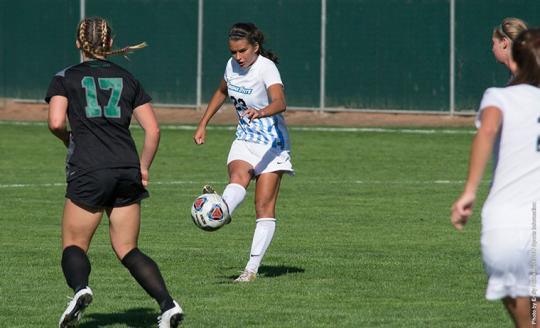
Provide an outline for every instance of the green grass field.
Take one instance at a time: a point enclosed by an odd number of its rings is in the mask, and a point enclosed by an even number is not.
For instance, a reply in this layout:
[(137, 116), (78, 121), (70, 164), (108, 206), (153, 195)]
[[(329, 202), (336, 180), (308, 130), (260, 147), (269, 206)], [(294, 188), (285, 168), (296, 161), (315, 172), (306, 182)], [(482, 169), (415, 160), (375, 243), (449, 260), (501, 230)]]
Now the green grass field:
[[(205, 146), (195, 146), (191, 138), (193, 130), (163, 126), (160, 150), (151, 171), (150, 198), (143, 202), (143, 220), (139, 246), (159, 264), (172, 295), (180, 301), (186, 313), (183, 327), (502, 327), (512, 325), (501, 304), (484, 300), (485, 281), (479, 247), (479, 205), (465, 233), (457, 233), (449, 224), (449, 208), (462, 189), (472, 135), (469, 130), (402, 131), (398, 129), (379, 131), (321, 131), (290, 128), (296, 177), (284, 177), (277, 209), (278, 224), (274, 240), (267, 253), (258, 280), (251, 284), (237, 285), (230, 282), (243, 268), (248, 258), (254, 224), (253, 186), (249, 187), (247, 199), (235, 213), (233, 223), (214, 233), (199, 231), (189, 218), (190, 205), (204, 183), (213, 183), (221, 192), (227, 181), (225, 161), (234, 132), (224, 128), (209, 129)], [(0, 206), (1, 210), (0, 327), (55, 327), (72, 291), (66, 286), (60, 267), (60, 225), (65, 187), (63, 173), (65, 150), (43, 124), (22, 125), (5, 122), (0, 124)], [(92, 268), (90, 284), (94, 292), (94, 301), (85, 314), (80, 327), (155, 327), (158, 308), (116, 259), (109, 244), (107, 221), (104, 217), (89, 251)], [(134, 128), (133, 133), (140, 145), (142, 131)], [(488, 186), (486, 181), (482, 186), (481, 202)]]

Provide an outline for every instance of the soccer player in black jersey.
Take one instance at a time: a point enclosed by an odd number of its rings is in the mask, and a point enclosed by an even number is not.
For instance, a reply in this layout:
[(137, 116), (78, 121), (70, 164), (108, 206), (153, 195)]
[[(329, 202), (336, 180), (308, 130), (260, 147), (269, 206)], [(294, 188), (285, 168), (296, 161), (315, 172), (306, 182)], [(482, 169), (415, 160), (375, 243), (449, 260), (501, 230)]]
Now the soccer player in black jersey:
[[(90, 242), (105, 211), (109, 218), (111, 244), (118, 258), (147, 293), (157, 301), (160, 307), (159, 327), (177, 327), (183, 317), (183, 310), (170, 296), (157, 264), (136, 247), (140, 225), (140, 201), (148, 196), (146, 189), (149, 177), (148, 173), (159, 143), (159, 127), (150, 103), (151, 97), (147, 95), (140, 84), (128, 71), (113, 63), (105, 60), (107, 56), (127, 53), (135, 49), (142, 48), (145, 44), (112, 50), (111, 28), (104, 18), (95, 17), (82, 20), (77, 27), (76, 46), (82, 51), (84, 62), (68, 67), (55, 75), (51, 82), (45, 99), (49, 104), (49, 127), (52, 133), (62, 141), (68, 149), (66, 164), (67, 187), (62, 226), (62, 242), (63, 250), (61, 264), (67, 283), (74, 291), (75, 295), (60, 318), (59, 327), (71, 327), (77, 324), (85, 308), (91, 303), (93, 295), (88, 283), (91, 268), (87, 255)], [(145, 131), (144, 144), (140, 158), (129, 130), (132, 114)], [(71, 132), (66, 128), (66, 116), (69, 121)]]

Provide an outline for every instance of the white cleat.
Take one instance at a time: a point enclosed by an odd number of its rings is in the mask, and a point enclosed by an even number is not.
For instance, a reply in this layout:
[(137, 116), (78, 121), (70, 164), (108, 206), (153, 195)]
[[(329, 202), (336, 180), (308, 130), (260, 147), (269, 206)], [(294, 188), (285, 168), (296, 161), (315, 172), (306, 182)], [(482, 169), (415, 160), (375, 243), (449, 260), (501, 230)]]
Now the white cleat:
[(234, 280), (235, 283), (250, 282), (254, 281), (256, 278), (257, 274), (249, 271), (247, 270), (245, 270), (239, 277)]
[(216, 192), (214, 188), (210, 185), (204, 185), (202, 189), (202, 193), (205, 194), (215, 194)]
[(176, 301), (173, 301), (173, 302), (175, 306), (172, 308), (164, 312), (162, 315), (158, 317), (158, 327), (161, 328), (176, 328), (180, 324), (183, 319), (184, 315), (182, 309)]
[(93, 293), (89, 287), (85, 287), (85, 288), (76, 293), (69, 303), (66, 309), (62, 315), (59, 322), (59, 327), (62, 328), (74, 327), (78, 326), (78, 324), (86, 307), (92, 302), (93, 297)]

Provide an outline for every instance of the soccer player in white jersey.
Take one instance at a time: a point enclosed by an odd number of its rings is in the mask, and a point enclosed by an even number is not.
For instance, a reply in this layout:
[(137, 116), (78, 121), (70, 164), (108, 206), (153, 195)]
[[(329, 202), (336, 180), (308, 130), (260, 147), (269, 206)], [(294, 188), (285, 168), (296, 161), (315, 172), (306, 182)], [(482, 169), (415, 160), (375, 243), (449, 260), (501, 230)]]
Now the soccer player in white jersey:
[(488, 278), (486, 296), (488, 300), (502, 300), (516, 327), (536, 327), (536, 297), (540, 296), (540, 272), (537, 228), (540, 200), (540, 29), (532, 29), (522, 33), (515, 39), (512, 54), (517, 66), (515, 77), (507, 88), (487, 88), (481, 103), (477, 121), (478, 131), (473, 141), (467, 181), (463, 193), (452, 206), (451, 222), (457, 229), (462, 230), (471, 214), (476, 197), (476, 193), (492, 150), (499, 134), (498, 160), (495, 164), (494, 178), (487, 198), (482, 209), (481, 249), (484, 265)]
[[(239, 120), (236, 132), (236, 139), (231, 146), (228, 158), (229, 183), (225, 188), (222, 196), (229, 208), (231, 215), (246, 196), (246, 189), (252, 179), (256, 180), (255, 194), (256, 226), (251, 247), (250, 258), (244, 270), (234, 282), (249, 282), (255, 279), (262, 259), (273, 238), (276, 224), (275, 208), (281, 180), (283, 173), (293, 174), (288, 133), (282, 113), (286, 110), (286, 102), (280, 74), (276, 66), (277, 58), (274, 54), (263, 48), (264, 35), (253, 23), (238, 23), (233, 25), (229, 32), (228, 43), (232, 58), (227, 62), (223, 79), (211, 99), (194, 135), (195, 144), (204, 144), (206, 127), (210, 120), (228, 98), (233, 102)], [(213, 192), (213, 188), (205, 185), (204, 192)]]

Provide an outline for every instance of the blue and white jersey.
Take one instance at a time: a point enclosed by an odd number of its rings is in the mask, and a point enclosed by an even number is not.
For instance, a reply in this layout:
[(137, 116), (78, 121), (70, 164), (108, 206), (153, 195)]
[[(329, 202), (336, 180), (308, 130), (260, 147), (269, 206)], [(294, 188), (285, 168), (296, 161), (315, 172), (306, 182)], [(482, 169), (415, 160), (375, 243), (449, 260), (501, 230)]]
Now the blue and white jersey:
[(275, 84), (279, 84), (283, 85), (280, 75), (275, 63), (263, 56), (259, 55), (255, 62), (249, 68), (242, 68), (232, 57), (227, 63), (224, 76), (227, 85), (229, 97), (232, 101), (236, 110), (239, 120), (236, 133), (236, 139), (262, 144), (266, 144), (282, 150), (290, 150), (288, 133), (283, 115), (280, 113), (272, 116), (255, 119), (250, 122), (248, 118), (242, 118), (245, 111), (249, 108), (260, 110), (269, 105), (269, 97), (267, 91), (268, 87)]

